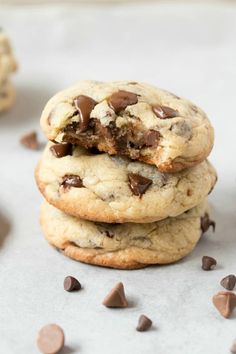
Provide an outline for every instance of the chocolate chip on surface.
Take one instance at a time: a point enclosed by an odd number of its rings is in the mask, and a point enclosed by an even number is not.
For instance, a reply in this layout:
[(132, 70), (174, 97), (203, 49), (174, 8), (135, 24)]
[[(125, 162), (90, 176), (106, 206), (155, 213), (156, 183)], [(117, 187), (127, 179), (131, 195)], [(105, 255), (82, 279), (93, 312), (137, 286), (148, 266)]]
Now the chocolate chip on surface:
[(204, 233), (208, 230), (211, 225), (214, 232), (215, 230), (215, 225), (216, 225), (214, 221), (209, 218), (209, 214), (208, 213), (204, 213), (206, 214), (202, 217), (201, 218), (201, 227), (202, 233)]
[(102, 303), (104, 306), (114, 308), (123, 308), (128, 306), (128, 303), (125, 295), (123, 283), (120, 282), (116, 284), (116, 285), (109, 293), (105, 298)]
[(139, 318), (137, 328), (136, 326), (136, 330), (141, 332), (146, 331), (152, 326), (152, 321), (146, 316), (145, 315), (141, 315)]
[(71, 276), (67, 276), (66, 278), (65, 276), (64, 283), (64, 289), (69, 292), (79, 290), (81, 289), (81, 285), (79, 281), (75, 278)]
[(28, 133), (22, 136), (19, 142), (27, 148), (33, 150), (38, 150), (40, 146), (40, 145), (37, 138), (37, 134), (35, 131)]
[(236, 354), (236, 340), (235, 340), (232, 345), (230, 349), (230, 350), (232, 354)]
[(149, 147), (157, 146), (159, 142), (161, 135), (158, 131), (152, 130), (148, 130), (145, 134), (144, 138), (145, 144), (148, 148)]
[(235, 286), (236, 282), (236, 278), (235, 275), (231, 274), (227, 276), (222, 279), (220, 283), (225, 289), (229, 290), (233, 290)]
[(222, 316), (226, 318), (230, 317), (233, 311), (236, 306), (236, 296), (234, 293), (227, 291), (222, 291), (213, 296), (212, 300), (214, 305)]
[(215, 259), (211, 257), (207, 256), (203, 256), (202, 259), (202, 269), (207, 271), (211, 270), (215, 267), (217, 263)]
[(63, 348), (65, 339), (64, 334), (62, 328), (55, 324), (51, 324), (44, 326), (39, 332), (37, 340), (37, 345), (40, 351), (45, 354), (53, 354), (57, 353)]
[(83, 183), (80, 177), (75, 175), (66, 175), (66, 177), (65, 175), (61, 184), (62, 186), (67, 187), (72, 187), (79, 188), (83, 187)]
[(133, 173), (129, 173), (128, 176), (130, 189), (132, 190), (133, 194), (138, 196), (141, 197), (146, 191), (152, 183), (152, 180), (149, 179), (138, 174)]
[(134, 93), (122, 90), (119, 91), (114, 93), (113, 93), (108, 100), (108, 103), (110, 107), (114, 110), (116, 114), (125, 109), (127, 106), (136, 104), (138, 101), (138, 96)]
[(175, 110), (169, 107), (165, 106), (153, 106), (153, 111), (158, 118), (163, 119), (173, 118), (179, 115), (179, 113)]
[(90, 97), (84, 95), (80, 95), (74, 99), (74, 102), (75, 106), (79, 113), (80, 117), (80, 122), (79, 127), (81, 132), (87, 130), (90, 118), (90, 115), (95, 106), (96, 106), (97, 102)]
[(62, 143), (60, 144), (56, 144), (50, 147), (50, 149), (54, 156), (58, 158), (64, 157), (68, 155), (72, 155), (72, 144), (68, 143)]

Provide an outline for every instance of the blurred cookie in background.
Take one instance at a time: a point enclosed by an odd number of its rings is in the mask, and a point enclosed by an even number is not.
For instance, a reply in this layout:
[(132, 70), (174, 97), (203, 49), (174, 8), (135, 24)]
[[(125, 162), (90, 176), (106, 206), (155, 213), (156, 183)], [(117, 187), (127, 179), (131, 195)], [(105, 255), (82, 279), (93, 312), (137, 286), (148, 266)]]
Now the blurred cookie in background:
[(2, 83), (0, 87), (0, 112), (4, 111), (10, 108), (14, 102), (15, 98), (15, 89), (12, 83), (8, 80)]
[(9, 80), (10, 75), (17, 70), (17, 63), (13, 54), (9, 39), (6, 35), (2, 29), (0, 29), (0, 112), (6, 110), (11, 107), (14, 101), (15, 95), (15, 90), (12, 83)]

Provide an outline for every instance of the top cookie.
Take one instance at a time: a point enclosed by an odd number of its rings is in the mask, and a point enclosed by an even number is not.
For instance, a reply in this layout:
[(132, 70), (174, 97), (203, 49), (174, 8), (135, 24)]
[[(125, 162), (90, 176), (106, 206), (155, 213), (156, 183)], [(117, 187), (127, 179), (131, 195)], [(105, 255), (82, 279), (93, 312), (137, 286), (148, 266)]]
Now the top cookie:
[(2, 85), (7, 79), (10, 73), (16, 71), (17, 67), (17, 64), (13, 55), (11, 47), (8, 38), (5, 34), (4, 32), (0, 31), (0, 85)]
[(72, 87), (59, 93), (50, 99), (42, 113), (41, 122), (42, 128), (49, 140), (62, 141), (80, 145), (87, 148), (95, 147), (99, 150), (114, 155), (125, 155), (134, 160), (138, 160), (155, 165), (162, 172), (175, 172), (197, 164), (205, 159), (212, 149), (214, 138), (213, 129), (205, 113), (189, 101), (168, 92), (143, 83), (124, 81), (107, 83), (94, 81), (83, 81)]

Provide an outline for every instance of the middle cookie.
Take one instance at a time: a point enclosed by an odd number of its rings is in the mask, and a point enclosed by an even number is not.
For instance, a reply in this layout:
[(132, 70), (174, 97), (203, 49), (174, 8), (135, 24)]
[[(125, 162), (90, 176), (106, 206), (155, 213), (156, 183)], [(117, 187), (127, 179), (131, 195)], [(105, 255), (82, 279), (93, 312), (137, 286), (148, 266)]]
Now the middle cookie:
[(57, 144), (49, 143), (46, 147), (41, 161), (36, 170), (36, 180), (40, 190), (48, 202), (68, 214), (85, 219), (109, 223), (121, 223), (128, 222), (147, 223), (179, 215), (199, 204), (210, 193), (216, 181), (216, 172), (207, 160), (194, 167), (174, 174), (165, 174), (158, 171), (156, 167), (139, 162), (135, 162), (122, 157), (112, 157), (106, 154), (95, 154), (79, 147), (74, 148), (68, 144)]

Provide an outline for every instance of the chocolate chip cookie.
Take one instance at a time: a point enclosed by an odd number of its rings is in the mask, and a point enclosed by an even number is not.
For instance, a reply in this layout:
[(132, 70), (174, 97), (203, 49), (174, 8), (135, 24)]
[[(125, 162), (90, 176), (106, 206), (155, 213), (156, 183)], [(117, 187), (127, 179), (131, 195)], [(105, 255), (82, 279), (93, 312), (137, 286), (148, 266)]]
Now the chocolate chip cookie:
[(175, 172), (198, 164), (206, 158), (212, 149), (214, 138), (213, 129), (205, 113), (198, 107), (189, 101), (164, 90), (159, 89), (144, 83), (124, 81), (107, 83), (94, 81), (82, 81), (76, 85), (55, 95), (47, 104), (42, 114), (41, 121), (42, 128), (49, 140), (77, 144), (86, 148), (96, 148), (111, 155), (120, 155), (154, 165), (162, 172)]
[(15, 91), (14, 87), (10, 81), (9, 80), (2, 83), (2, 84), (0, 88), (0, 112), (4, 111), (11, 107), (15, 99)]
[(9, 40), (5, 33), (2, 31), (0, 31), (0, 90), (2, 86), (2, 85), (6, 80), (12, 72), (16, 71), (17, 67), (17, 64), (13, 54)]
[(216, 181), (216, 172), (208, 161), (204, 161), (196, 166), (179, 172), (170, 174), (159, 172), (155, 166), (131, 160), (125, 157), (111, 156), (105, 153), (101, 154), (94, 150), (90, 151), (80, 147), (69, 144), (55, 144), (50, 142), (46, 147), (36, 171), (36, 178), (38, 186), (47, 201), (63, 211), (80, 218), (109, 223), (122, 223), (126, 222), (147, 223), (179, 215), (197, 205), (205, 198), (212, 189)]
[(205, 213), (208, 207), (206, 200), (199, 205), (175, 218), (168, 218), (164, 220), (152, 223), (144, 224), (127, 223), (123, 224), (109, 224), (87, 221), (67, 215), (45, 202), (41, 208), (41, 224), (46, 238), (50, 244), (63, 251), (65, 255), (82, 262), (103, 266), (124, 269), (130, 269), (141, 268), (153, 264), (164, 264), (174, 262), (184, 257), (192, 251), (197, 243), (202, 233), (201, 226), (201, 218)]

